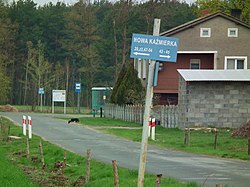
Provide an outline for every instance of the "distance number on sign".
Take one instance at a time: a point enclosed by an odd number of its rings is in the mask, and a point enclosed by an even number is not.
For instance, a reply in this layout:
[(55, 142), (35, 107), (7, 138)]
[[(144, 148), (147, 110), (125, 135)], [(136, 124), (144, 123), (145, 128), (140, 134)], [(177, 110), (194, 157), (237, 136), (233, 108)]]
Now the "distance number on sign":
[(166, 50), (160, 49), (159, 52), (161, 54), (170, 54), (170, 50)]
[(152, 48), (144, 47), (140, 47), (136, 46), (135, 48), (134, 46), (134, 51), (141, 52), (151, 52), (154, 50)]

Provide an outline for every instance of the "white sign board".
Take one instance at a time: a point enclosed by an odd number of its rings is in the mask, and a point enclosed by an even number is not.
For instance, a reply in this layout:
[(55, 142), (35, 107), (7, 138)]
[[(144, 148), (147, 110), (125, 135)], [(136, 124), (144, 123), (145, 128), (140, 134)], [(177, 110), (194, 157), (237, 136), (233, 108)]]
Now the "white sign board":
[(53, 101), (58, 102), (66, 102), (66, 90), (54, 90), (52, 91), (53, 95), (52, 93), (53, 97)]
[(64, 113), (66, 113), (66, 90), (52, 90), (52, 113), (54, 113), (54, 102), (64, 102)]

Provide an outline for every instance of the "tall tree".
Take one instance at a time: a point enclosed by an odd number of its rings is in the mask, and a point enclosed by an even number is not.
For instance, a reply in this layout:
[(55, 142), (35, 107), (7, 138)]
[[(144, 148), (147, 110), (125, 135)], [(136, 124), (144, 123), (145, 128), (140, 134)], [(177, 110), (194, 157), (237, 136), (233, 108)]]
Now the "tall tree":
[(129, 104), (144, 104), (145, 94), (145, 90), (141, 83), (141, 80), (138, 78), (137, 73), (133, 66), (133, 62), (131, 59), (128, 66), (124, 65), (117, 82), (112, 92), (111, 99), (111, 103), (115, 103), (120, 105)]
[(96, 33), (95, 20), (94, 11), (90, 6), (81, 0), (73, 6), (69, 14), (69, 20), (67, 29), (72, 33), (72, 41), (71, 46), (74, 51), (79, 58), (82, 64), (78, 71), (84, 76), (85, 83), (83, 82), (85, 84), (87, 92), (86, 93), (89, 99), (86, 106), (90, 106), (91, 100), (91, 91), (95, 78), (96, 73), (98, 72), (99, 66), (99, 62), (100, 62), (98, 53), (96, 49), (96, 43), (99, 38)]
[(25, 89), (23, 89), (23, 81), (25, 81), (25, 71), (23, 71), (23, 67), (24, 67), (27, 61), (28, 48), (26, 47), (26, 43), (29, 41), (36, 44), (41, 35), (41, 32), (39, 24), (39, 19), (37, 14), (36, 5), (32, 0), (22, 0), (18, 1), (13, 1), (9, 7), (8, 15), (10, 19), (12, 24), (17, 24), (17, 29), (15, 37), (15, 49), (16, 47), (15, 55), (16, 59), (13, 66), (13, 73), (14, 79), (19, 81), (14, 81), (12, 86), (16, 90), (12, 92), (13, 96), (13, 102), (20, 104), (24, 102)]
[(61, 41), (65, 39), (66, 35), (66, 23), (67, 25), (66, 17), (68, 10), (69, 12), (69, 7), (67, 7), (64, 3), (58, 2), (54, 5), (51, 3), (47, 4), (43, 7), (39, 7), (37, 11), (37, 12), (39, 19), (39, 23), (41, 30), (42, 35), (40, 39), (44, 44), (45, 46), (45, 56), (48, 61), (52, 63), (56, 63), (58, 62), (63, 63), (65, 59), (68, 55), (67, 49), (64, 48)]
[(10, 96), (11, 86), (12, 81), (10, 81), (13, 73), (12, 68), (14, 63), (15, 57), (15, 45), (14, 41), (16, 30), (16, 26), (12, 24), (11, 23), (8, 17), (8, 10), (3, 1), (1, 0), (0, 1), (0, 52), (0, 103), (2, 103), (9, 102), (11, 98)]
[(242, 14), (242, 15), (240, 19), (245, 22), (249, 24), (250, 24), (250, 0), (197, 0), (196, 2), (198, 6), (198, 14), (203, 15), (201, 14), (208, 13), (214, 13), (219, 11), (227, 14), (231, 14), (230, 13), (232, 9), (237, 9), (241, 10)]
[(28, 52), (28, 56), (27, 61), (25, 65), (25, 75), (24, 86), (24, 90), (23, 105), (24, 105), (28, 104), (26, 102), (28, 89), (30, 88), (29, 85), (30, 82), (28, 82), (28, 73), (31, 72), (30, 69), (29, 70), (31, 64), (35, 64), (36, 58), (36, 52), (34, 48), (33, 47), (33, 43), (30, 41), (28, 41), (27, 44)]
[[(2, 5), (3, 9), (0, 10), (0, 19), (3, 14), (7, 19), (1, 20), (0, 29), (1, 36), (6, 36), (4, 42), (0, 41), (0, 50), (1, 58), (8, 59), (0, 63), (5, 66), (1, 68), (2, 75), (9, 77), (11, 83), (7, 86), (16, 90), (11, 92), (10, 97), (12, 103), (19, 104), (23, 103), (25, 92), (26, 91), (26, 98), (30, 98), (31, 88), (37, 95), (35, 88), (27, 83), (27, 89), (25, 89), (25, 80), (28, 80), (34, 74), (39, 76), (33, 80), (37, 87), (45, 87), (47, 102), (51, 97), (51, 89), (67, 89), (69, 102), (73, 106), (74, 94), (73, 90), (75, 81), (81, 81), (84, 88), (82, 93), (88, 101), (83, 104), (90, 107), (91, 95), (91, 87), (96, 86), (113, 86), (117, 79), (118, 73), (121, 69), (123, 64), (128, 65), (131, 37), (132, 33), (152, 34), (153, 18), (159, 18), (162, 20), (161, 25), (162, 30), (166, 30), (195, 18), (192, 12), (195, 7), (191, 7), (187, 4), (179, 1), (164, 0), (158, 1), (154, 0), (143, 3), (134, 3), (130, 0), (125, 0), (117, 1), (112, 3), (105, 0), (96, 1), (92, 4), (81, 1), (73, 5), (68, 5), (58, 2), (55, 6), (51, 3), (39, 7), (31, 0), (13, 1), (10, 5)], [(44, 74), (45, 79), (35, 71), (30, 62), (27, 66), (28, 53), (28, 49), (26, 45), (28, 41), (32, 42), (35, 53), (35, 67), (40, 67), (39, 62), (47, 61), (49, 67)], [(39, 40), (43, 46), (39, 48), (37, 45)], [(6, 25), (8, 19), (10, 19), (10, 23)], [(27, 68), (27, 77), (26, 74), (26, 66)]]

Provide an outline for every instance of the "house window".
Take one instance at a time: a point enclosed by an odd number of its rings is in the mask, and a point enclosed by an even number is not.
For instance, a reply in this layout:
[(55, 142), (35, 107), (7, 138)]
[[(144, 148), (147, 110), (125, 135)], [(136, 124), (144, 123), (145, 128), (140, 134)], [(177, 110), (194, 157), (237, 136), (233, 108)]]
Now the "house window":
[(247, 57), (225, 57), (225, 69), (247, 69)]
[(238, 37), (238, 28), (228, 28), (228, 37)]
[(200, 37), (211, 37), (211, 28), (201, 28), (200, 31)]
[(190, 59), (190, 69), (200, 69), (200, 59)]

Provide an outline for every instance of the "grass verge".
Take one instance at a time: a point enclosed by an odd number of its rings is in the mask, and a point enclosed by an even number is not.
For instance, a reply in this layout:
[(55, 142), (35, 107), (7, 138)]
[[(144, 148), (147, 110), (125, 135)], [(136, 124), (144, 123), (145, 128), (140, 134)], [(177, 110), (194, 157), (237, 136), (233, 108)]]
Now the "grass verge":
[[(245, 138), (231, 138), (232, 129), (219, 129), (218, 138), (217, 148), (214, 150), (214, 140), (215, 136), (213, 132), (203, 131), (192, 131), (190, 137), (190, 146), (184, 145), (184, 131), (179, 129), (170, 129), (164, 128), (160, 126), (156, 126), (156, 141), (149, 140), (149, 144), (156, 145), (167, 148), (184, 151), (192, 153), (210, 155), (219, 157), (228, 158), (240, 159), (250, 161), (250, 157), (248, 154), (248, 140)], [(113, 134), (117, 136), (121, 137), (135, 141), (141, 141), (142, 133), (142, 129), (134, 128), (126, 129), (120, 128), (118, 129), (109, 127), (142, 127), (140, 124), (125, 122), (121, 120), (116, 120), (104, 118), (80, 118), (80, 122), (84, 125), (94, 126), (110, 126), (107, 128), (102, 128), (101, 130), (107, 133)]]
[[(33, 135), (31, 140), (29, 140), (29, 150), (30, 154), (27, 154), (27, 141), (26, 137), (22, 135), (22, 131), (21, 127), (13, 125), (5, 119), (1, 122), (0, 145), (0, 161), (1, 165), (0, 180), (2, 186), (47, 186), (83, 186), (86, 168), (86, 158), (80, 155), (65, 150), (41, 139), (40, 137)], [(84, 186), (89, 187), (110, 187), (114, 186), (113, 172), (111, 164), (105, 164), (91, 159), (90, 177), (90, 181)], [(119, 167), (119, 162), (118, 165), (119, 183), (121, 187), (136, 186), (137, 182), (137, 171), (126, 169)], [(198, 185), (194, 183), (182, 183), (170, 178), (162, 178), (161, 185), (163, 187), (197, 187)], [(156, 177), (153, 175), (145, 175), (145, 186), (150, 187), (155, 187), (155, 181)], [(40, 142), (42, 142), (42, 147), (45, 164), (44, 171), (42, 168), (39, 146)], [(66, 167), (58, 167), (58, 163), (63, 163), (64, 159), (64, 151), (66, 154)], [(21, 137), (21, 139), (12, 139), (7, 141), (7, 134), (14, 136)]]
[[(52, 106), (42, 106), (42, 110), (40, 106), (21, 105), (15, 105), (11, 107), (17, 108), (16, 109), (20, 112), (29, 112), (46, 113), (51, 113), (52, 111)], [(78, 113), (78, 108), (76, 107), (67, 107), (66, 110), (68, 114), (74, 114)], [(81, 107), (80, 110), (80, 114), (91, 114), (91, 109), (85, 107)], [(64, 107), (62, 106), (55, 106), (54, 111), (56, 113), (64, 113)], [(3, 110), (5, 106), (6, 105), (0, 105), (0, 112), (2, 107), (2, 111), (5, 111)]]

